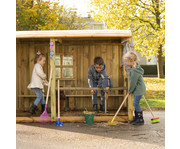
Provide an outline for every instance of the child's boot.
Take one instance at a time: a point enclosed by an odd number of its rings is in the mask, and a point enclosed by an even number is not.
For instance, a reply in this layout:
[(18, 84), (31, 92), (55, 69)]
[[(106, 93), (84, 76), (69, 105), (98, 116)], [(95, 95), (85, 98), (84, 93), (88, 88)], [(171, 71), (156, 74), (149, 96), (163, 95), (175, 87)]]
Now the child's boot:
[[(41, 112), (43, 113), (45, 109), (45, 104), (41, 104)], [(47, 113), (52, 113), (47, 109), (46, 109)]]
[(41, 104), (41, 112), (43, 113), (45, 109), (45, 104)]
[(98, 112), (102, 112), (100, 113), (105, 112), (105, 105), (101, 105), (100, 103), (100, 111)]
[(136, 121), (132, 122), (133, 125), (143, 125), (144, 123), (143, 114), (142, 110), (141, 112), (137, 112), (137, 117)]
[(93, 112), (97, 113), (97, 104), (93, 104)]
[(135, 115), (132, 121), (129, 121), (129, 124), (131, 124), (135, 121), (137, 120), (137, 113), (138, 112), (134, 111), (134, 115)]
[(36, 114), (35, 110), (37, 109), (37, 106), (33, 103), (29, 111), (29, 113), (34, 114)]

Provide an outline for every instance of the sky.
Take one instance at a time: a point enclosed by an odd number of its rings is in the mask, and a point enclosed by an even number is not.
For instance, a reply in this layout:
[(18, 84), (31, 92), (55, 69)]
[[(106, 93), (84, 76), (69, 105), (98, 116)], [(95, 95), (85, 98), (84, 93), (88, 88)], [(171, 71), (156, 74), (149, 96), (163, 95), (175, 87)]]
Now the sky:
[(56, 1), (61, 2), (59, 3), (67, 7), (68, 9), (68, 7), (72, 7), (75, 8), (73, 7), (77, 8), (77, 14), (82, 16), (83, 17), (87, 17), (88, 15), (88, 11), (89, 13), (91, 9), (89, 4), (87, 3), (90, 3), (91, 0), (50, 0), (52, 1)]

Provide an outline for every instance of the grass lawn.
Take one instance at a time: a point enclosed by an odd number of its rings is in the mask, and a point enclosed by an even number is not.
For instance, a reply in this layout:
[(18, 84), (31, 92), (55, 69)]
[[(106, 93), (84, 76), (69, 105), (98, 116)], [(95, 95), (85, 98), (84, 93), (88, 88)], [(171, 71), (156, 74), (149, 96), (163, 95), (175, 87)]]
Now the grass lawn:
[[(151, 108), (164, 109), (165, 109), (165, 79), (151, 78), (144, 78), (144, 79), (146, 86), (147, 90), (145, 94), (145, 98), (146, 98)], [(142, 97), (140, 104), (142, 109), (146, 109), (148, 108), (143, 98)]]

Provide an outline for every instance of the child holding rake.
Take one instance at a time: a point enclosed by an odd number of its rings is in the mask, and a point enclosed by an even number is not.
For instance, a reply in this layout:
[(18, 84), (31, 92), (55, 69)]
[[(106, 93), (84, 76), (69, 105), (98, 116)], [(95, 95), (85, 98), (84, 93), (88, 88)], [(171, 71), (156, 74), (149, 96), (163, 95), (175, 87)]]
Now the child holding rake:
[(45, 55), (42, 53), (38, 51), (36, 54), (36, 55), (34, 59), (34, 64), (35, 64), (33, 69), (31, 81), (27, 88), (30, 89), (31, 89), (35, 92), (36, 96), (36, 98), (29, 111), (32, 114), (36, 114), (35, 110), (36, 111), (38, 110), (37, 106), (40, 101), (41, 101), (41, 108), (42, 112), (44, 112), (45, 106), (45, 102), (43, 93), (44, 91), (44, 85), (48, 86), (48, 82), (46, 80), (46, 75), (43, 71), (43, 66), (45, 65), (46, 59)]
[(135, 113), (135, 116), (133, 120), (128, 123), (136, 125), (143, 124), (144, 124), (143, 113), (140, 106), (140, 100), (143, 95), (146, 91), (146, 88), (143, 77), (144, 71), (141, 67), (137, 62), (138, 62), (138, 58), (136, 53), (134, 52), (127, 52), (124, 56), (123, 58), (126, 64), (131, 67), (129, 74), (129, 78), (130, 86), (128, 92), (129, 94), (133, 94), (134, 95), (134, 99), (133, 104), (135, 108), (134, 115)]

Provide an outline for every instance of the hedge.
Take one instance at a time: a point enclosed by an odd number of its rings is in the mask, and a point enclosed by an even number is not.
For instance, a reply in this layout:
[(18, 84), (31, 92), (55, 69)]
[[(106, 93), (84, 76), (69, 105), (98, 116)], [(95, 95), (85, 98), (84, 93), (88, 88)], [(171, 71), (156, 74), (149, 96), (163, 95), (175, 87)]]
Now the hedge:
[[(157, 77), (157, 65), (141, 65), (141, 66), (144, 70), (144, 75), (156, 75)], [(165, 65), (163, 65), (163, 71), (165, 75)]]

